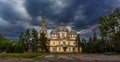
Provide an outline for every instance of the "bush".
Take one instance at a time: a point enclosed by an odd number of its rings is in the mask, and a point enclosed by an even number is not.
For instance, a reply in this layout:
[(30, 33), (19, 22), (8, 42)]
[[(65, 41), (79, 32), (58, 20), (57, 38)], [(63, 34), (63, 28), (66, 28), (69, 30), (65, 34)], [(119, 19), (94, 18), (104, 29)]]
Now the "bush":
[(3, 58), (9, 57), (10, 59), (11, 57), (18, 58), (40, 58), (45, 56), (47, 54), (45, 53), (0, 53), (0, 57)]
[(0, 54), (2, 51), (3, 50), (0, 50)]

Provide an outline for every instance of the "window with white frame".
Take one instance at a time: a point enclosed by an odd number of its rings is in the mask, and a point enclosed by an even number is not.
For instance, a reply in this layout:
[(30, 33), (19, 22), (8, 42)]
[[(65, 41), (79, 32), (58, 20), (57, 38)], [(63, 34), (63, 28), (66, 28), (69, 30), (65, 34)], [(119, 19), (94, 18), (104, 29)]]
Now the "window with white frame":
[(72, 46), (71, 48), (70, 48), (72, 52), (73, 50)]
[(52, 43), (55, 44), (55, 42)]
[(71, 48), (69, 46), (69, 51), (71, 51)]
[(59, 46), (59, 51), (61, 51), (61, 48)]
[(53, 47), (53, 51), (56, 51), (56, 49), (57, 48)]
[(60, 42), (59, 43), (60, 45)]
[(70, 45), (70, 42), (68, 42), (68, 45)]
[(62, 37), (66, 36), (64, 34), (64, 33), (62, 33)]
[(56, 34), (53, 35), (56, 37)]

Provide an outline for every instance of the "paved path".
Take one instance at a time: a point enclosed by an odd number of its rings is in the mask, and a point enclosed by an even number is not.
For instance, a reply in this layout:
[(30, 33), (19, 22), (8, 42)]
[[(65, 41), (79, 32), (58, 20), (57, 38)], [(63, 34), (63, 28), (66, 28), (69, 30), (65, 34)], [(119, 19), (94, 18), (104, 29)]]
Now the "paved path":
[(2, 59), (1, 57), (0, 62), (120, 62), (120, 56), (107, 56), (100, 54), (50, 54), (44, 57), (45, 58), (37, 59)]

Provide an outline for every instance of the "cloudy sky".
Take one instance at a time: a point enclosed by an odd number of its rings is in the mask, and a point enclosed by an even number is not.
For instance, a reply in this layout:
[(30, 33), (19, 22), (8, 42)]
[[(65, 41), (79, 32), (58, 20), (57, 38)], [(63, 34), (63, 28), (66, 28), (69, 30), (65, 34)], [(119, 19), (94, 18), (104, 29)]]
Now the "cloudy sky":
[(63, 21), (64, 23), (65, 21), (66, 26), (68, 26), (72, 23), (74, 23), (77, 31), (81, 33), (81, 36), (89, 37), (92, 33), (94, 31), (98, 31), (98, 22), (97, 18), (100, 16), (103, 16), (109, 13), (110, 13), (116, 9), (114, 8), (120, 8), (120, 0), (0, 0), (0, 33), (7, 37), (7, 38), (12, 39), (17, 39), (20, 33), (20, 32), (24, 31), (29, 28), (36, 28), (38, 31), (39, 29), (42, 15), (43, 16), (46, 18), (47, 26), (47, 28), (50, 29), (52, 24), (57, 24), (55, 25), (59, 26), (59, 22)]

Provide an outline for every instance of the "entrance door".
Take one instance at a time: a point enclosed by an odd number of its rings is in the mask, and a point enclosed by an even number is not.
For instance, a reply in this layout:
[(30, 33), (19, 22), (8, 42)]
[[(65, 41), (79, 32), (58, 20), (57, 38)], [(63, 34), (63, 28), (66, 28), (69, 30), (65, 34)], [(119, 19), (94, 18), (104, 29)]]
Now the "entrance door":
[(66, 52), (67, 48), (68, 47), (63, 47), (64, 52)]
[(73, 52), (75, 52), (75, 47), (73, 47)]

